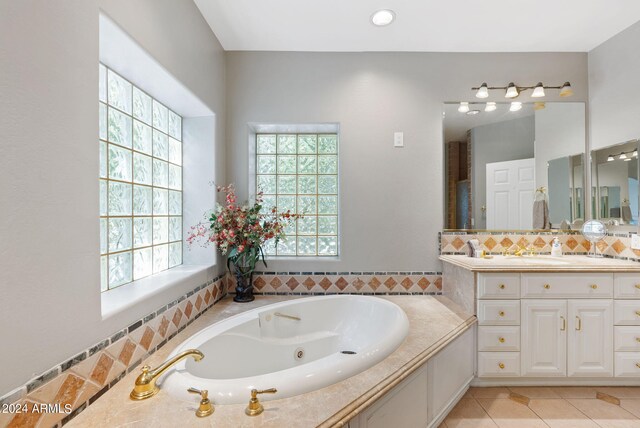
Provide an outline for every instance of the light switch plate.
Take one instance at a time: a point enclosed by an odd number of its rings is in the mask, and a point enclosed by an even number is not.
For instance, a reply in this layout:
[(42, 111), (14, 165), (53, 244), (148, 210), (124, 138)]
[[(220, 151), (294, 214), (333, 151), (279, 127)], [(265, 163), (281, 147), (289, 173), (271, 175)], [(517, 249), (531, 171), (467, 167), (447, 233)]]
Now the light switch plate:
[(404, 147), (403, 136), (403, 132), (395, 132), (394, 135), (394, 147), (400, 148)]
[(631, 248), (635, 250), (640, 250), (640, 235), (636, 234), (632, 234), (631, 237)]

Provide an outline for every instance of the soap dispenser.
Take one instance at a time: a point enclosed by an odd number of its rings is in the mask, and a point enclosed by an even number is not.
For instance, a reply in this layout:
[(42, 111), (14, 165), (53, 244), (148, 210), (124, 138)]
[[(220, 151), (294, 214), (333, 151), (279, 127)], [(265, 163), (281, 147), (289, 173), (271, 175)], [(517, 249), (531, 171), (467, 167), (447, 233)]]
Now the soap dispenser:
[(552, 242), (551, 251), (551, 256), (555, 257), (559, 257), (563, 255), (562, 248), (562, 246), (558, 238), (559, 237), (555, 237)]

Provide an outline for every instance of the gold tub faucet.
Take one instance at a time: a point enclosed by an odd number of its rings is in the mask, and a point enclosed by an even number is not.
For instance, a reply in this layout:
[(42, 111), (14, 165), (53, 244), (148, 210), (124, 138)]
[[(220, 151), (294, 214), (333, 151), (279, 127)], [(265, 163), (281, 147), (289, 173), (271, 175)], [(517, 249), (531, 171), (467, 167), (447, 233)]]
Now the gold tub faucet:
[(133, 389), (130, 394), (130, 398), (133, 400), (143, 400), (152, 397), (160, 390), (156, 384), (156, 380), (170, 368), (180, 361), (189, 356), (193, 356), (195, 361), (199, 361), (205, 356), (202, 352), (196, 349), (188, 349), (177, 355), (164, 363), (158, 367), (154, 369), (147, 365), (142, 367), (142, 372), (137, 378)]

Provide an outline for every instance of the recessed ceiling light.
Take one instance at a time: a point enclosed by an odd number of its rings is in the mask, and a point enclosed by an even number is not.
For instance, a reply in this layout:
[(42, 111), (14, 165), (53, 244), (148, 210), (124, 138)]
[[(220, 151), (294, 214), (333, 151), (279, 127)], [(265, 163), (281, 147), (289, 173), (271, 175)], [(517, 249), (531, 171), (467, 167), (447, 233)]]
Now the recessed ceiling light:
[(371, 17), (371, 20), (374, 25), (379, 26), (386, 26), (390, 24), (394, 21), (395, 17), (395, 13), (391, 10), (387, 9), (377, 10)]

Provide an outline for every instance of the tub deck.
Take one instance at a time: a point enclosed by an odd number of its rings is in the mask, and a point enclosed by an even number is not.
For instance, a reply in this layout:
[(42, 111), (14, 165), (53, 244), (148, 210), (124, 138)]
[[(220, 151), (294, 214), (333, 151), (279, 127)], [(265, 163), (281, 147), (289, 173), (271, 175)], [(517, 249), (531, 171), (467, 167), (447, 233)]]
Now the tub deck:
[[(148, 427), (286, 427), (294, 423), (296, 427), (321, 427), (342, 426), (413, 372), (439, 350), (475, 323), (476, 319), (444, 296), (378, 296), (399, 305), (409, 317), (410, 329), (406, 340), (386, 359), (361, 373), (325, 388), (289, 398), (265, 402), (265, 412), (257, 417), (249, 417), (244, 414), (245, 404), (217, 405), (214, 414), (204, 419), (197, 418), (194, 413), (199, 400), (195, 394), (192, 403), (182, 402), (173, 398), (165, 391), (161, 391), (153, 398), (142, 401), (131, 401), (128, 396), (140, 369), (135, 369), (67, 425), (71, 427)], [(254, 302), (243, 304), (234, 303), (229, 296), (217, 304), (186, 328), (159, 350), (142, 363), (154, 367), (163, 362), (174, 348), (202, 328), (244, 311), (298, 297), (286, 296), (258, 296)], [(261, 388), (279, 387), (277, 385), (261, 385)], [(215, 354), (206, 356), (215, 359)]]

